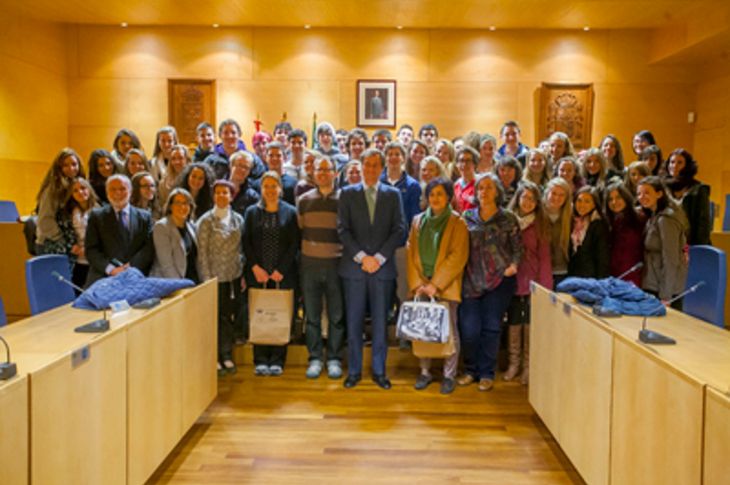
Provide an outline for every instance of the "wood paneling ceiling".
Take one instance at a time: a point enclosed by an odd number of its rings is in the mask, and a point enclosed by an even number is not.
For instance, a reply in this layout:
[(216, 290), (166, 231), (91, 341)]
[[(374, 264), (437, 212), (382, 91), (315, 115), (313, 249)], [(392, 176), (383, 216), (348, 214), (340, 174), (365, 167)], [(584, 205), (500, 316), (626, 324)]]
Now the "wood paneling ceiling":
[(54, 22), (88, 24), (119, 24), (126, 21), (130, 25), (195, 25), (300, 27), (306, 24), (315, 27), (353, 27), (458, 28), (481, 29), (493, 26), (499, 29), (553, 29), (590, 27), (595, 29), (658, 28), (681, 23), (689, 16), (707, 14), (726, 4), (727, 0), (414, 0), (113, 0), (90, 2), (86, 0), (1, 0), (7, 12)]

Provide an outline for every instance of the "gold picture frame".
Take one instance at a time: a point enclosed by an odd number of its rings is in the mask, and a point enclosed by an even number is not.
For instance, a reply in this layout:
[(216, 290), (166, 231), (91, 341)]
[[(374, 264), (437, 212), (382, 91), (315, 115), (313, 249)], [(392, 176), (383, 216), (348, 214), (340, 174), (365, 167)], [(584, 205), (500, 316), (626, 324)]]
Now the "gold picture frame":
[(575, 84), (547, 83), (543, 82), (540, 91), (540, 108), (537, 143), (549, 137), (553, 132), (560, 131), (566, 133), (576, 149), (584, 149), (591, 146), (591, 139), (594, 95), (593, 84)]

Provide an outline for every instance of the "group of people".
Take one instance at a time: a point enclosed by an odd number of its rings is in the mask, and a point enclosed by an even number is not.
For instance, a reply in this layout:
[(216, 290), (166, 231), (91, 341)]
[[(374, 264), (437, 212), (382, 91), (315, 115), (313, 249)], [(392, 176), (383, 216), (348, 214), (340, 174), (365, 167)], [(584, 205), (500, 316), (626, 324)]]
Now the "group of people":
[[(171, 125), (158, 130), (150, 159), (132, 130), (120, 129), (110, 150), (94, 150), (88, 160), (88, 177), (80, 156), (69, 147), (59, 151), (38, 192), (36, 252), (69, 254), (75, 283), (83, 286), (133, 267), (153, 276), (204, 281), (214, 277), (218, 280), (219, 374), (236, 373), (233, 345), (246, 340), (247, 288), (290, 288), (304, 309), (306, 345), (310, 356), (305, 376), (315, 379), (325, 371), (332, 380), (343, 377), (343, 350), (347, 342), (346, 389), (356, 386), (362, 377), (365, 317), (372, 323), (372, 380), (383, 389), (391, 388), (386, 369), (388, 316), (399, 302), (422, 296), (447, 305), (456, 352), (444, 359), (441, 393), (474, 383), (484, 392), (493, 388), (503, 320), (507, 320), (509, 365), (502, 378), (528, 383), (529, 287), (533, 281), (551, 289), (567, 276), (600, 278), (620, 275), (666, 301), (683, 291), (688, 267), (688, 244), (708, 244), (711, 229), (709, 187), (696, 179), (697, 163), (686, 149), (674, 149), (665, 160), (651, 132), (639, 131), (631, 141), (635, 161), (627, 162), (618, 138), (607, 134), (597, 147), (576, 151), (566, 133), (556, 132), (534, 149), (521, 143), (519, 124), (509, 120), (500, 128), (501, 145), (493, 135), (471, 132), (452, 140), (439, 137), (437, 126), (426, 124), (417, 132), (405, 124), (395, 134), (379, 129), (370, 137), (363, 129), (337, 130), (327, 121), (316, 126), (314, 149), (307, 149), (307, 133), (284, 122), (276, 125), (273, 136), (261, 130), (253, 135), (251, 152), (246, 148), (238, 122), (226, 118), (216, 130), (208, 123), (198, 125), (198, 144), (194, 151), (179, 142)], [(254, 345), (254, 373), (259, 376), (283, 374), (287, 346)], [(415, 388), (421, 390), (433, 383), (430, 359), (421, 359)], [(326, 307), (327, 337), (322, 336), (322, 315)], [(626, 273), (642, 261), (644, 269)]]

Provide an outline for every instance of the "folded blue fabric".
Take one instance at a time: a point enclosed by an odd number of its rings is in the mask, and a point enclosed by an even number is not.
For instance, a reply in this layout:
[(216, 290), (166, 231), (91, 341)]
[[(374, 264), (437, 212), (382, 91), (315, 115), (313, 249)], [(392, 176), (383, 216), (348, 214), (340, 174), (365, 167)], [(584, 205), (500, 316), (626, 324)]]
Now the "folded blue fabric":
[(75, 300), (72, 306), (76, 308), (95, 310), (108, 309), (111, 302), (126, 300), (130, 306), (150, 298), (162, 298), (177, 290), (195, 286), (194, 281), (187, 279), (173, 279), (146, 277), (136, 268), (130, 268), (115, 276), (101, 279), (94, 283)]
[(598, 307), (598, 311), (607, 314), (612, 312), (625, 315), (644, 316), (662, 316), (666, 314), (666, 309), (660, 300), (638, 288), (632, 283), (612, 277), (602, 279), (569, 277), (557, 285), (557, 291), (570, 294), (582, 303)]

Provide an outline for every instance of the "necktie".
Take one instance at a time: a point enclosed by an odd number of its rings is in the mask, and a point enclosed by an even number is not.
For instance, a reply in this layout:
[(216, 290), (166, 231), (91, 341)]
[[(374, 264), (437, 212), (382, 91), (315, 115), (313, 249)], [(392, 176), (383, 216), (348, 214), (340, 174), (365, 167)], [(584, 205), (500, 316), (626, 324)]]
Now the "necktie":
[(372, 224), (374, 221), (374, 217), (376, 201), (376, 191), (375, 187), (368, 187), (366, 190), (366, 199), (367, 203), (370, 222)]
[(118, 214), (119, 223), (121, 231), (121, 233), (125, 240), (129, 238), (129, 226), (127, 218), (127, 214), (123, 211), (120, 211)]

